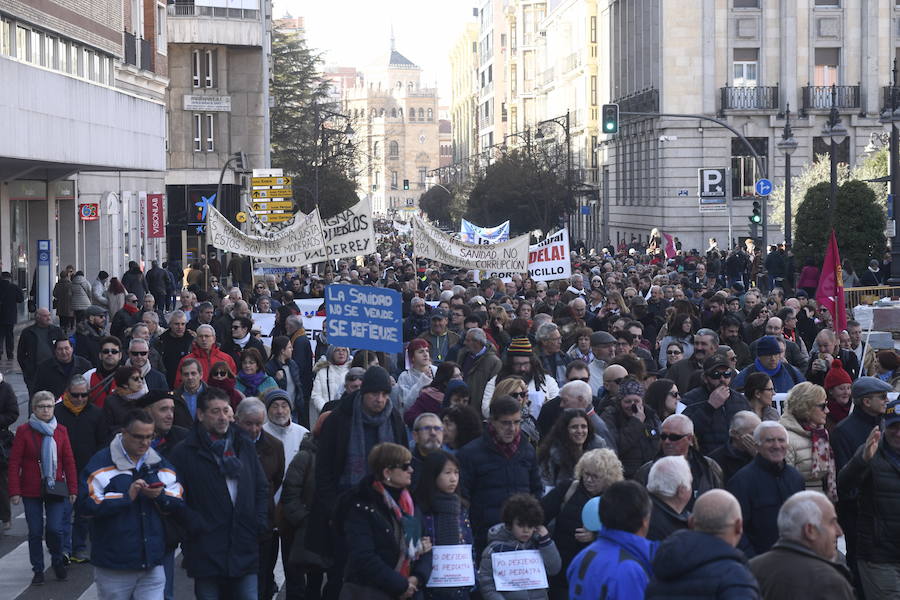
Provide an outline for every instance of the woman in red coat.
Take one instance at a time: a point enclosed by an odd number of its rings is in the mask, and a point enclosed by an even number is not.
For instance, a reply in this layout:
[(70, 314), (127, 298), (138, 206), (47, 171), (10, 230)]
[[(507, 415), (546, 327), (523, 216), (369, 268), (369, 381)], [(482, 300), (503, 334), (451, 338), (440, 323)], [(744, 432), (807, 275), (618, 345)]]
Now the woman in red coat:
[[(46, 515), (46, 543), (51, 556), (53, 569), (57, 579), (66, 580), (67, 572), (62, 551), (63, 509), (65, 502), (74, 502), (77, 494), (77, 476), (74, 458), (66, 428), (62, 425), (58, 425), (54, 413), (55, 399), (49, 391), (39, 391), (34, 394), (31, 401), (32, 413), (28, 421), (17, 428), (8, 466), (9, 494), (13, 505), (23, 502), (28, 530), (28, 539), (30, 559), (34, 574), (32, 585), (44, 584), (44, 564), (42, 540), (42, 532), (45, 528), (44, 521)], [(44, 481), (51, 486), (55, 482), (61, 482), (67, 495), (44, 494)]]

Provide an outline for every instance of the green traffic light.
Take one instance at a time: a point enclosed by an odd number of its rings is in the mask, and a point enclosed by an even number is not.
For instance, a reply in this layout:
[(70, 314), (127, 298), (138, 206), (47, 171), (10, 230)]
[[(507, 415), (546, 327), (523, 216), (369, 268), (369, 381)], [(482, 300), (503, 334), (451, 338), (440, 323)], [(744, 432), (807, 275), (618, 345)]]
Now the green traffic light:
[(753, 214), (750, 218), (751, 222), (757, 224), (761, 222), (761, 218), (760, 215)]

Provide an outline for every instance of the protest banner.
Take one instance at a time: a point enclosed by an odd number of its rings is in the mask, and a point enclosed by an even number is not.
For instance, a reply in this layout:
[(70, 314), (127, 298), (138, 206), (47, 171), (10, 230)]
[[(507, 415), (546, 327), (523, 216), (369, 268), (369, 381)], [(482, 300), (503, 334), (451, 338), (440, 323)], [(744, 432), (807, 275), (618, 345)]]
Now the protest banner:
[(537, 244), (530, 246), (529, 253), (529, 276), (536, 281), (548, 281), (567, 278), (571, 277), (571, 265), (568, 230), (564, 228), (548, 237)]
[(324, 241), (321, 223), (317, 209), (307, 215), (296, 213), (294, 223), (282, 230), (268, 236), (256, 236), (243, 233), (234, 226), (214, 207), (209, 206), (207, 217), (207, 232), (209, 243), (218, 249), (256, 258), (272, 259), (290, 256), (306, 252), (324, 252)]
[(539, 550), (520, 550), (522, 551), (496, 552), (491, 555), (495, 587), (498, 592), (509, 591), (521, 591), (541, 589), (546, 589), (548, 585), (545, 567)]
[(274, 313), (257, 313), (253, 312), (251, 316), (253, 323), (253, 329), (260, 331), (261, 335), (264, 339), (264, 344), (267, 346), (271, 346), (271, 334), (273, 327), (274, 329), (276, 314)]
[(402, 324), (402, 298), (400, 292), (390, 289), (356, 285), (332, 284), (325, 287), (326, 313), (326, 334), (329, 343), (339, 346), (385, 352), (402, 352), (403, 347)]
[(412, 218), (413, 228), (413, 247), (415, 256), (437, 261), (451, 266), (488, 271), (515, 273), (527, 273), (528, 246), (529, 236), (526, 234), (507, 241), (488, 245), (484, 245), (462, 242), (453, 238), (425, 222), (417, 216)]
[(317, 340), (318, 334), (324, 330), (325, 317), (318, 312), (324, 301), (324, 298), (314, 298), (312, 299), (300, 299), (294, 300), (294, 304), (298, 308), (306, 334), (310, 341), (314, 355), (317, 348)]
[(471, 587), (475, 585), (475, 571), (473, 561), (471, 545), (460, 544), (462, 545), (437, 545), (432, 547), (432, 569), (430, 578), (427, 584), (427, 588), (452, 587)]
[(464, 219), (461, 219), (460, 232), (460, 239), (465, 242), (476, 243), (476, 235), (488, 240), (490, 244), (509, 240), (509, 232), (510, 222), (508, 221), (494, 227), (480, 227), (471, 223)]

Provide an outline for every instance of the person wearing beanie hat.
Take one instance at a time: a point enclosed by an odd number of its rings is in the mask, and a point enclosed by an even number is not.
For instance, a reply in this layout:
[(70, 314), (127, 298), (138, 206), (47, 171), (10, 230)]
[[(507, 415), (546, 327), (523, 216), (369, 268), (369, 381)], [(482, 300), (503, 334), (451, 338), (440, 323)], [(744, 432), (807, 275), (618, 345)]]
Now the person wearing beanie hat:
[[(511, 375), (519, 376), (525, 381), (528, 387), (530, 402), (530, 411), (536, 419), (539, 414), (540, 410), (544, 403), (559, 396), (559, 386), (555, 378), (546, 373), (533, 351), (531, 343), (527, 337), (514, 337), (507, 350), (506, 357), (498, 374), (487, 381), (481, 401), (482, 412), (485, 418), (489, 418), (490, 412), (490, 406), (498, 382)], [(477, 406), (478, 398), (472, 398), (473, 405)]]
[(702, 453), (707, 456), (727, 443), (732, 419), (737, 412), (753, 410), (747, 398), (731, 384), (735, 377), (735, 373), (728, 358), (720, 352), (715, 352), (703, 361), (702, 385), (691, 390), (681, 398), (686, 407), (682, 413), (693, 421), (695, 438), (698, 442)]
[(507, 356), (524, 356), (531, 357), (533, 352), (532, 344), (527, 337), (517, 337), (512, 339), (510, 344), (507, 349)]
[(757, 358), (751, 364), (746, 367), (732, 380), (731, 387), (742, 392), (747, 375), (757, 372), (765, 372), (772, 380), (776, 393), (786, 393), (797, 384), (806, 380), (803, 374), (795, 367), (783, 359), (783, 348), (784, 340), (771, 336), (764, 336), (757, 341)]
[(407, 349), (408, 368), (398, 377), (397, 384), (400, 389), (400, 405), (401, 412), (405, 412), (414, 403), (422, 389), (429, 385), (435, 376), (437, 369), (432, 363), (429, 344), (425, 339), (417, 338), (410, 342)]
[(309, 430), (297, 423), (292, 422), (293, 403), (288, 392), (279, 388), (271, 388), (261, 398), (265, 406), (267, 419), (263, 427), (265, 431), (279, 440), (283, 446), (284, 452), (285, 465), (289, 465), (294, 456), (298, 452), (303, 439)]
[(843, 368), (843, 362), (839, 359), (834, 359), (824, 379), (824, 385), (827, 395), (828, 414), (826, 424), (826, 428), (830, 433), (837, 424), (849, 415), (852, 406), (851, 399), (851, 390), (852, 380), (849, 373)]
[(630, 479), (642, 465), (654, 459), (659, 450), (660, 444), (659, 434), (661, 423), (655, 412), (644, 405), (643, 399), (645, 392), (643, 385), (629, 376), (620, 385), (613, 405), (606, 407), (601, 416), (615, 442), (618, 454), (622, 464), (625, 477)]

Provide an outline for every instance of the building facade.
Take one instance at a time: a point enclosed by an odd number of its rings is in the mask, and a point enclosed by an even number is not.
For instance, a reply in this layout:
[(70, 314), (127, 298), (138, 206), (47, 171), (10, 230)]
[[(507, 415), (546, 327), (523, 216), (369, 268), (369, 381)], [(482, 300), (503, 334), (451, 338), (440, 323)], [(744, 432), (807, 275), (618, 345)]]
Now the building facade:
[[(0, 136), (0, 263), (21, 287), (30, 291), (38, 259), (38, 240), (49, 240), (51, 272), (71, 264), (93, 278), (99, 268), (115, 269), (124, 255), (138, 261), (149, 257), (140, 238), (140, 227), (130, 228), (144, 216), (138, 195), (162, 191), (160, 175), (165, 169), (165, 106), (159, 95), (165, 87), (165, 53), (158, 52), (158, 36), (165, 22), (165, 6), (150, 0), (45, 0), (39, 3), (17, 0), (1, 0), (0, 5), (0, 79), (8, 84), (0, 88), (0, 114), (4, 114), (4, 135)], [(37, 305), (49, 306), (48, 288), (39, 285)], [(117, 248), (91, 242), (101, 239), (117, 239)], [(130, 236), (125, 238), (126, 221)]]
[(479, 151), (477, 118), (479, 102), (478, 90), (479, 72), (479, 25), (475, 22), (467, 23), (450, 51), (451, 93), (450, 117), (452, 125), (452, 162), (459, 163), (470, 160)]
[(357, 178), (358, 192), (361, 196), (368, 195), (372, 200), (373, 212), (378, 215), (388, 216), (416, 210), (418, 199), (425, 190), (428, 173), (440, 165), (440, 142), (437, 88), (422, 87), (420, 68), (393, 48), (388, 57), (362, 72), (356, 81), (356, 85), (344, 90), (344, 113), (351, 117), (357, 140), (360, 144), (362, 161)]

